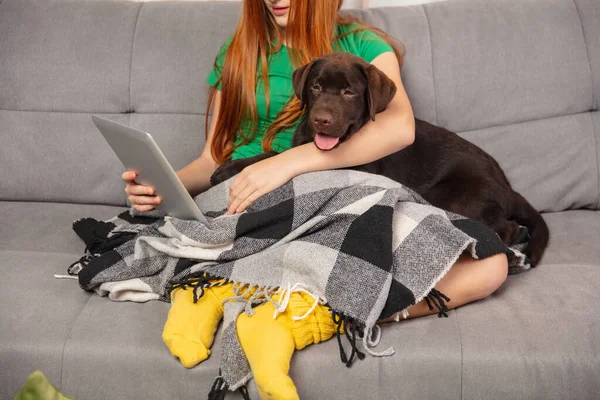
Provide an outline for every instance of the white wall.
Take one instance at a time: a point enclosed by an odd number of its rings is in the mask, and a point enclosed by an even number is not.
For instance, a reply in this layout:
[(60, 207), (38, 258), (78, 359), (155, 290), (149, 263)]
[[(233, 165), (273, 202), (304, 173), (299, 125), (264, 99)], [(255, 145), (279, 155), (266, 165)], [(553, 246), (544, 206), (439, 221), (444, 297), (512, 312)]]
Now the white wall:
[(365, 0), (344, 0), (344, 4), (343, 8), (350, 9), (354, 9), (361, 8), (363, 7), (363, 3), (367, 3), (366, 2)]
[(417, 4), (430, 3), (436, 1), (444, 1), (442, 0), (370, 0), (369, 2), (371, 7), (397, 6), (400, 5), (412, 5)]
[[(399, 5), (410, 5), (426, 3), (430, 3), (436, 1), (446, 1), (444, 0), (344, 0), (344, 9), (353, 9), (367, 7), (365, 8), (372, 7), (394, 6)], [(170, 1), (168, 0), (134, 0), (137, 1)], [(208, 0), (182, 0), (185, 1), (210, 1)], [(239, 0), (220, 0), (223, 1), (241, 1)]]

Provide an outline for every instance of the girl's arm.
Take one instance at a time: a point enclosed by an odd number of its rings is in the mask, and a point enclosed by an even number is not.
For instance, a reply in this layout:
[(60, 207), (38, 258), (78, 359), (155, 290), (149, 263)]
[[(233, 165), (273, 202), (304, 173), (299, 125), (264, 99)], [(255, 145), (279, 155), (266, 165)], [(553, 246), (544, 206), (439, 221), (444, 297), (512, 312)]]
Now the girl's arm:
[(217, 90), (213, 102), (213, 113), (205, 145), (203, 151), (199, 157), (183, 168), (176, 172), (178, 176), (192, 197), (210, 188), (210, 178), (219, 165), (214, 160), (211, 153), (211, 145), (220, 108), (221, 98), (221, 91)]
[(330, 151), (319, 150), (314, 144), (310, 143), (290, 149), (268, 159), (264, 160), (245, 168), (231, 183), (228, 213), (242, 212), (259, 197), (279, 187), (294, 177), (307, 172), (350, 167), (364, 164), (375, 161), (400, 150), (413, 143), (415, 134), (415, 123), (412, 108), (400, 78), (400, 68), (394, 53), (386, 52), (376, 57), (372, 63), (389, 77), (396, 84), (397, 90), (395, 96), (385, 110), (377, 115), (375, 121), (370, 121), (349, 139)]

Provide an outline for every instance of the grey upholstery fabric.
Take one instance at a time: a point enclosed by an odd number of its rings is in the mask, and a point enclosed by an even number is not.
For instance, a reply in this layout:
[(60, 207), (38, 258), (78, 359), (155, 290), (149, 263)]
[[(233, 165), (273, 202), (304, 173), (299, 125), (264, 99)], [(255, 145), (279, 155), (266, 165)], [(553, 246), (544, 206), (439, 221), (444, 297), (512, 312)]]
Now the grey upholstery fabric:
[(600, 279), (597, 257), (595, 264), (576, 263), (546, 264), (519, 277), (511, 276), (499, 290), (485, 300), (485, 306), (473, 303), (456, 310), (462, 342), (462, 399), (503, 398), (546, 399), (594, 399), (600, 391), (598, 372), (600, 352), (600, 338), (597, 313), (590, 311), (600, 300), (596, 285)]
[(213, 65), (216, 54), (223, 43), (233, 32), (238, 20), (240, 5), (234, 2), (213, 2), (203, 3), (185, 2), (175, 7), (168, 2), (150, 2), (143, 5), (135, 30), (136, 34), (132, 50), (131, 81), (131, 110), (140, 113), (187, 113), (204, 114), (208, 95), (205, 79)]
[(594, 103), (593, 107), (597, 112), (600, 107), (600, 12), (597, 0), (574, 0), (582, 23), (582, 28), (586, 43), (590, 63), (591, 75), (591, 81), (594, 92)]
[(549, 212), (581, 208), (597, 208), (600, 193), (598, 183), (599, 175), (597, 165), (598, 156), (596, 143), (599, 142), (598, 129), (594, 127), (593, 118), (600, 116), (599, 112), (585, 112), (576, 114), (560, 116), (458, 133), (463, 137), (484, 149), (497, 160), (505, 172), (514, 189), (522, 194), (539, 210)]
[(1, 250), (0, 255), (0, 264), (3, 276), (0, 293), (0, 358), (2, 366), (0, 374), (0, 399), (13, 399), (28, 375), (36, 369), (42, 370), (51, 381), (60, 385), (63, 368), (63, 349), (71, 328), (88, 301), (91, 295), (75, 288), (72, 281), (58, 281), (53, 278), (54, 273), (64, 273), (65, 266), (71, 262), (73, 255), (67, 254), (54, 254), (32, 251), (9, 251)]
[(549, 246), (544, 256), (544, 264), (552, 264), (561, 265), (578, 264), (596, 266), (600, 265), (600, 242), (598, 239), (600, 236), (600, 213), (590, 210), (573, 210), (569, 211), (556, 213), (545, 213), (544, 217), (549, 227), (551, 233)]
[(53, 0), (41, 2), (33, 0), (6, 0), (1, 3), (0, 22), (0, 32), (3, 39), (0, 49), (0, 105), (2, 109), (24, 111), (88, 112), (121, 112), (128, 108), (128, 92), (130, 59), (133, 27), (141, 4), (132, 2), (78, 2)]
[(35, 202), (7, 202), (0, 202), (0, 239), (0, 251), (10, 250), (15, 251), (32, 251), (48, 253), (68, 254), (72, 257), (82, 255), (85, 246), (72, 229), (71, 225), (73, 221), (84, 216), (88, 216), (102, 220), (110, 218), (125, 210), (125, 208), (110, 206), (63, 203)]
[[(462, 398), (477, 399), (485, 395), (489, 398), (539, 398), (537, 389), (547, 398), (593, 398), (585, 394), (597, 389), (598, 381), (590, 378), (598, 372), (598, 316), (593, 307), (600, 299), (596, 291), (600, 270), (600, 247), (596, 239), (600, 233), (600, 213), (588, 209), (544, 214), (552, 233), (551, 246), (540, 268), (510, 278), (501, 289), (486, 299), (452, 311), (448, 320), (433, 316), (386, 325), (381, 347), (403, 344), (396, 357), (381, 359), (368, 358), (349, 369), (339, 362), (337, 344), (334, 340), (296, 352), (290, 372), (298, 385), (302, 398), (317, 399), (320, 391), (342, 393), (349, 399), (380, 398)], [(193, 370), (185, 370), (169, 353), (159, 337), (169, 305), (157, 302), (141, 304), (117, 303), (83, 292), (70, 281), (53, 280), (52, 274), (61, 272), (77, 255), (73, 233), (63, 228), (79, 215), (106, 216), (121, 208), (70, 204), (3, 202), (0, 216), (6, 227), (2, 238), (10, 231), (22, 240), (10, 244), (16, 251), (0, 249), (1, 266), (7, 277), (2, 283), (0, 317), (0, 358), (8, 361), (9, 368), (1, 369), (0, 398), (11, 398), (30, 370), (41, 368), (66, 392), (80, 399), (133, 398), (142, 393), (149, 398), (163, 398), (169, 394), (177, 398), (191, 398), (206, 391), (218, 366), (219, 342), (214, 345), (214, 356)], [(21, 221), (39, 219), (41, 236), (36, 236), (33, 225), (22, 226)], [(25, 244), (42, 242), (47, 241), (35, 251), (26, 251)], [(57, 229), (53, 236), (47, 232), (54, 225)], [(323, 371), (330, 371), (324, 380)]]
[[(6, 160), (1, 173), (13, 178), (0, 180), (0, 199), (80, 202), (125, 205), (119, 174), (122, 168), (89, 119), (94, 112), (152, 132), (174, 166), (181, 167), (198, 154), (203, 145), (207, 87), (204, 82), (217, 50), (232, 32), (239, 14), (239, 4), (228, 2), (137, 3), (122, 1), (70, 2), (51, 0), (46, 2), (6, 0), (0, 6), (0, 36), (4, 38), (0, 50), (0, 128), (6, 146), (0, 147), (0, 159)], [(402, 76), (417, 117), (458, 132), (475, 131), (484, 135), (490, 129), (501, 127), (521, 138), (522, 149), (497, 158), (503, 167), (518, 162), (526, 166), (532, 153), (544, 154), (571, 146), (574, 140), (600, 141), (600, 130), (592, 131), (588, 120), (551, 132), (540, 141), (542, 133), (521, 135), (520, 124), (556, 117), (584, 114), (598, 108), (600, 69), (597, 2), (564, 0), (533, 1), (507, 0), (458, 0), (417, 6), (374, 9), (355, 13), (367, 22), (382, 28), (407, 47)], [(565, 187), (557, 178), (549, 181), (547, 169), (533, 168), (526, 174), (513, 174), (510, 181), (518, 188), (537, 188), (545, 180), (544, 190), (523, 191), (537, 207), (547, 212), (577, 207), (597, 207), (599, 202), (598, 158), (590, 160), (591, 145), (580, 159), (575, 151), (553, 163), (568, 165), (586, 179), (574, 179), (565, 200)], [(501, 148), (486, 142), (481, 145), (496, 156)]]
[[(597, 154), (596, 163), (597, 167), (598, 185), (598, 190), (599, 194), (597, 203), (595, 208), (600, 210), (600, 112), (592, 112), (591, 116), (593, 123), (593, 127), (596, 140), (595, 145)], [(593, 162), (592, 165), (593, 167)]]
[(424, 7), (430, 21), (433, 50), (434, 80), (436, 91), (437, 124), (452, 130), (462, 131), (588, 111), (592, 103), (592, 89), (590, 85), (590, 71), (585, 42), (578, 14), (573, 1), (545, 0), (543, 12), (538, 1), (486, 0), (483, 13), (481, 2), (463, 1), (428, 5)]
[[(380, 27), (403, 42), (407, 50), (402, 76), (416, 116), (457, 132), (492, 154), (504, 169), (512, 185), (544, 213), (551, 232), (550, 245), (539, 268), (509, 278), (505, 285), (489, 298), (451, 311), (449, 320), (427, 317), (386, 325), (381, 347), (396, 345), (397, 355), (383, 359), (368, 358), (348, 369), (340, 362), (335, 340), (296, 353), (290, 371), (302, 398), (405, 399), (595, 399), (600, 391), (600, 318), (594, 306), (599, 303), (600, 265), (600, 4), (599, 0), (455, 0), (418, 6), (375, 9), (355, 13), (367, 22)], [(90, 114), (98, 114), (151, 132), (176, 169), (197, 157), (203, 147), (207, 89), (204, 81), (220, 45), (231, 34), (240, 12), (236, 2), (133, 2), (121, 0), (76, 1), (68, 0), (4, 0), (0, 2), (0, 269), (0, 398), (12, 398), (32, 370), (41, 369), (61, 390), (79, 399), (132, 398), (195, 398), (208, 391), (218, 365), (218, 338), (211, 359), (187, 371), (170, 354), (159, 338), (169, 305), (153, 301), (145, 304), (117, 303), (83, 292), (74, 282), (53, 279), (80, 256), (83, 246), (71, 229), (72, 220), (86, 215), (102, 219), (115, 215), (126, 204), (120, 174), (123, 168), (92, 124)], [(253, 383), (249, 394), (257, 399)]]

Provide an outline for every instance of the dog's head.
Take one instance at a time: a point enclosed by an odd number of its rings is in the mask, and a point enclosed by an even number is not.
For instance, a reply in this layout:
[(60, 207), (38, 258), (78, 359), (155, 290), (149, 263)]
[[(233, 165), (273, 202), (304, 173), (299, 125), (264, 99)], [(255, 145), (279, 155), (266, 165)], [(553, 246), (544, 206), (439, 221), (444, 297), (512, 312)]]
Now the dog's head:
[(295, 94), (300, 99), (302, 107), (306, 107), (306, 122), (312, 131), (315, 144), (320, 150), (331, 150), (347, 139), (364, 125), (370, 119), (375, 121), (375, 115), (384, 110), (396, 93), (396, 84), (381, 71), (361, 58), (346, 52), (335, 52), (316, 59), (294, 71), (292, 78)]

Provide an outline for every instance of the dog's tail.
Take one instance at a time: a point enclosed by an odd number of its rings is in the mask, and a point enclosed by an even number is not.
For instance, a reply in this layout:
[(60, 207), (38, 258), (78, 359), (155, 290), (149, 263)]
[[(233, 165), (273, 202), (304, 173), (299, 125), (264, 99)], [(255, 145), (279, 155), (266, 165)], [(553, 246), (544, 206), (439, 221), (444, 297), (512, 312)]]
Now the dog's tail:
[(540, 213), (522, 196), (513, 190), (513, 207), (511, 219), (515, 219), (519, 224), (527, 227), (530, 237), (528, 246), (525, 252), (529, 256), (532, 267), (536, 266), (540, 260), (548, 244), (549, 238), (549, 230), (547, 225)]

